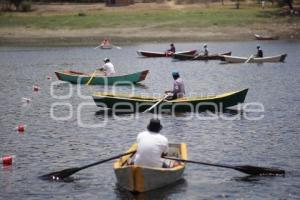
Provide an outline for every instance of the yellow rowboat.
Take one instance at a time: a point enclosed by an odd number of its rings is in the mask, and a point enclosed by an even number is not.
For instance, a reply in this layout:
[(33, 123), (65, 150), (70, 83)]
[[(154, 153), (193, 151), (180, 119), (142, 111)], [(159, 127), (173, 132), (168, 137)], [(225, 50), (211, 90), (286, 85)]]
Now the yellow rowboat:
[[(127, 155), (117, 160), (113, 165), (118, 184), (121, 187), (132, 192), (144, 192), (152, 190), (166, 186), (175, 182), (181, 179), (185, 168), (185, 164), (176, 162), (169, 160), (163, 161), (171, 168), (151, 168), (142, 166), (132, 165), (129, 164), (132, 158), (132, 155)], [(169, 144), (169, 149), (168, 156), (177, 158), (182, 159), (187, 159), (187, 148), (185, 143), (181, 143), (179, 144)], [(137, 144), (133, 144), (127, 152), (133, 151), (137, 149)]]

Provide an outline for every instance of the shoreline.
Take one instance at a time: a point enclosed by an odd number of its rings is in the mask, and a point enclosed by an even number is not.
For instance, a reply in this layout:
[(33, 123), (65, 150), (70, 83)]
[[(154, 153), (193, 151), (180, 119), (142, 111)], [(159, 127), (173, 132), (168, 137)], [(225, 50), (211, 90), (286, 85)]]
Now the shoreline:
[[(256, 40), (254, 36), (255, 33), (263, 33), (263, 31), (259, 31), (255, 32), (250, 28), (222, 27), (223, 28), (215, 27), (213, 28), (209, 28), (198, 30), (188, 30), (184, 29), (171, 33), (170, 31), (162, 30), (154, 30), (142, 31), (137, 33), (136, 30), (117, 30), (104, 31), (100, 29), (98, 30), (91, 30), (87, 29), (83, 30), (59, 30), (55, 31), (49, 30), (28, 30), (26, 31), (17, 29), (5, 30), (7, 31), (0, 30), (0, 46), (50, 46), (90, 46), (99, 44), (103, 38), (108, 36), (112, 43), (122, 45), (137, 43), (158, 42), (175, 42), (173, 43), (182, 42), (192, 42), (215, 41), (252, 41)], [(277, 31), (267, 31), (273, 33), (272, 35), (279, 36), (279, 40), (300, 41), (300, 33), (291, 31), (285, 32), (281, 30)]]

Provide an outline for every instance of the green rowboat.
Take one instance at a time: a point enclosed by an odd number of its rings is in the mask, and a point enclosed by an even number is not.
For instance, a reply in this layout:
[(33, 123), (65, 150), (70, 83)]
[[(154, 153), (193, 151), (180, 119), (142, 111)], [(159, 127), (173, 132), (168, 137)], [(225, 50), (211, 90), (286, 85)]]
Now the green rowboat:
[[(228, 107), (234, 106), (240, 103), (244, 102), (248, 89), (243, 89), (243, 90), (221, 94), (220, 95), (200, 97), (186, 97), (174, 100), (166, 100), (164, 101), (156, 107), (156, 112), (198, 112), (208, 110), (216, 111), (220, 111)], [(98, 107), (108, 108), (117, 113), (128, 112), (142, 112), (149, 108), (154, 104), (160, 100), (154, 97), (136, 96), (131, 96), (124, 94), (119, 94), (103, 93), (99, 92), (93, 94), (93, 98), (95, 102)]]
[[(105, 85), (122, 84), (126, 84), (137, 83), (144, 80), (149, 72), (148, 70), (143, 70), (145, 71), (138, 72), (131, 74), (122, 75), (114, 76), (102, 76), (98, 75), (94, 76), (89, 84), (92, 85)], [(93, 74), (88, 74), (86, 73), (69, 70), (64, 70), (66, 71), (56, 71), (55, 73), (58, 79), (62, 81), (65, 81), (70, 82), (74, 84), (86, 84), (90, 79), (92, 75)]]

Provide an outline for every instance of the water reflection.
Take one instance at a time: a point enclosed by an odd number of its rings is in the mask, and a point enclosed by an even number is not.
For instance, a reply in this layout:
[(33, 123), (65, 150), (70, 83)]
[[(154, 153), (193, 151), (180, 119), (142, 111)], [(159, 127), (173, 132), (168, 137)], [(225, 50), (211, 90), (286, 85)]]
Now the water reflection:
[[(244, 114), (248, 114), (251, 112), (245, 112), (242, 110), (225, 108), (221, 111), (210, 111), (210, 110), (199, 112), (176, 112), (172, 113), (171, 111), (163, 111), (158, 113), (157, 110), (154, 109), (148, 112), (155, 115), (162, 115), (160, 114), (176, 117), (186, 118), (191, 117), (212, 117), (216, 117), (230, 120), (239, 119), (237, 120), (243, 119)], [(100, 109), (95, 112), (95, 116), (99, 116), (103, 115), (107, 116), (112, 117), (115, 115), (121, 116), (124, 115), (135, 115), (132, 117), (136, 118), (145, 114), (147, 113), (139, 112), (134, 112), (130, 111), (126, 112), (126, 110), (120, 109), (120, 111), (115, 110), (108, 108), (98, 108)]]

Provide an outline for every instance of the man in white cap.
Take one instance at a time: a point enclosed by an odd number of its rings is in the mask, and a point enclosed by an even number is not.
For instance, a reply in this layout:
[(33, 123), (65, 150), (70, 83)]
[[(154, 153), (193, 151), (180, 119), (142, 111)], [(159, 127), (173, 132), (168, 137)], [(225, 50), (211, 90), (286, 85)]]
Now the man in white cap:
[(209, 53), (207, 48), (207, 44), (204, 44), (203, 49), (204, 47), (204, 56), (208, 56)]
[(162, 128), (162, 126), (159, 119), (151, 119), (149, 125), (148, 123), (147, 130), (146, 130), (138, 134), (137, 139), (137, 151), (133, 161), (135, 165), (160, 168), (163, 167), (167, 167), (164, 163), (162, 157), (162, 156), (167, 154), (168, 150), (168, 139), (164, 136), (159, 133)]
[(110, 59), (106, 58), (105, 57), (104, 62), (105, 64), (98, 70), (103, 71), (105, 76), (108, 76), (116, 73), (114, 67), (114, 66), (110, 61)]

